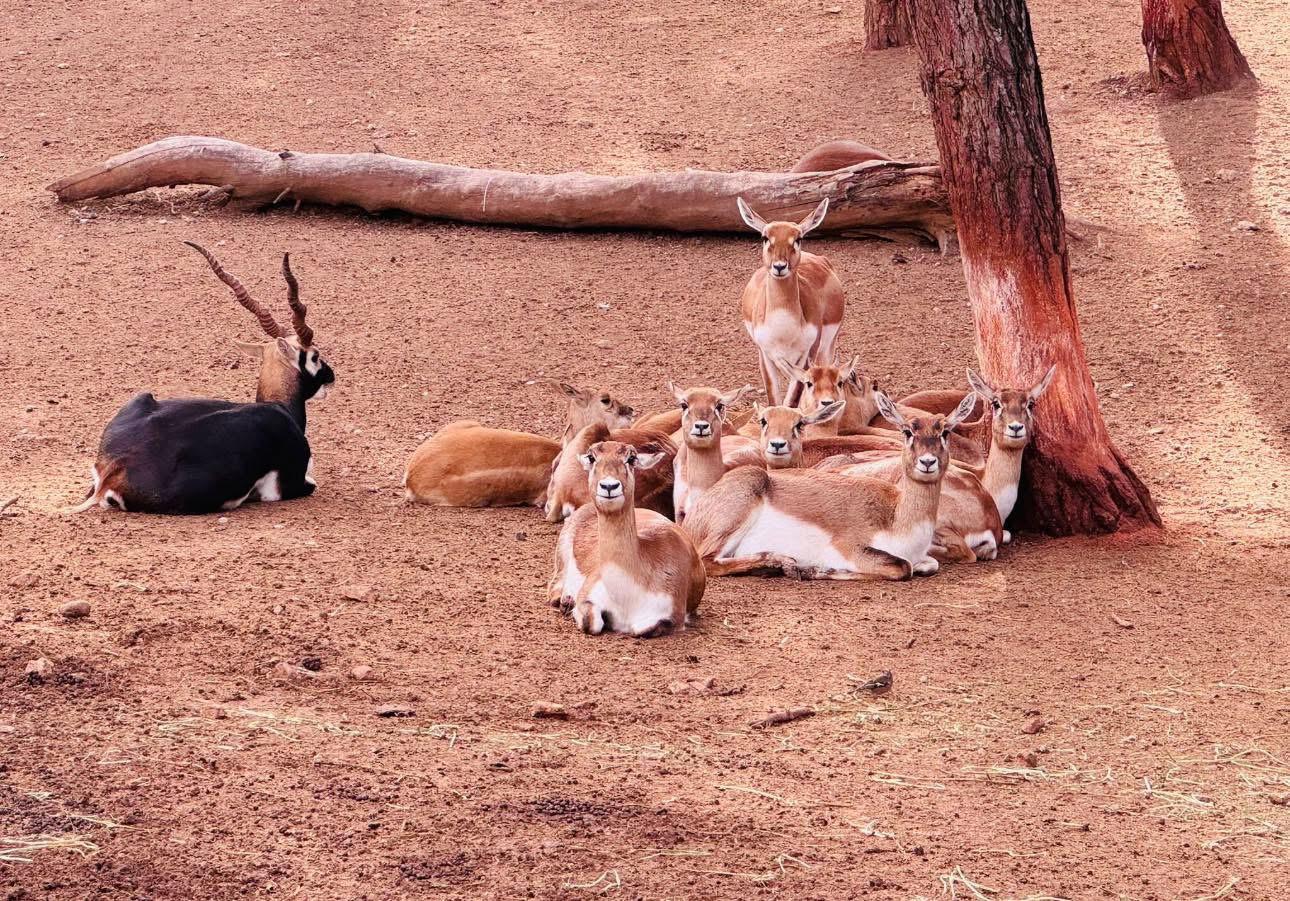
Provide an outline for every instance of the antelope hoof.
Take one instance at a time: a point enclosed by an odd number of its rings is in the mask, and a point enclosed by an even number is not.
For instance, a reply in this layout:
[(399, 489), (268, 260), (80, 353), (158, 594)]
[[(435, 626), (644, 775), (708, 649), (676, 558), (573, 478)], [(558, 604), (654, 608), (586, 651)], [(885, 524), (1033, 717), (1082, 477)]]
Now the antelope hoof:
[(912, 570), (914, 574), (927, 576), (932, 575), (938, 572), (940, 565), (934, 558), (929, 557), (914, 564)]
[(603, 631), (605, 624), (602, 612), (588, 602), (583, 602), (573, 606), (573, 617), (580, 630), (586, 634), (598, 634)]

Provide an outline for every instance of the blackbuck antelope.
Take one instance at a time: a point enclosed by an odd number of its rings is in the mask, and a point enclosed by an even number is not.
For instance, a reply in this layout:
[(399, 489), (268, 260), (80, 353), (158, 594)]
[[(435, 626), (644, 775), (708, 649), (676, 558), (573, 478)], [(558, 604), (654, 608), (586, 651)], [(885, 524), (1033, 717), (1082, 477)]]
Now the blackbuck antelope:
[(584, 427), (562, 449), (553, 466), (546, 494), (545, 511), (548, 522), (559, 522), (593, 499), (581, 458), (593, 444), (609, 441), (635, 446), (642, 455), (662, 454), (659, 464), (639, 470), (634, 494), (636, 505), (668, 516), (672, 514), (673, 465), (677, 450), (675, 443), (667, 436), (658, 432), (636, 428), (612, 430), (601, 422)]
[[(1023, 453), (1034, 434), (1033, 411), (1038, 400), (1048, 387), (1056, 371), (1053, 364), (1033, 387), (1020, 389), (1012, 388), (996, 389), (974, 371), (968, 370), (968, 379), (975, 393), (986, 399), (991, 415), (991, 445), (984, 467), (977, 470), (976, 474), (987, 492), (993, 497), (1001, 521), (1005, 524), (1017, 501)], [(1011, 541), (1011, 533), (1003, 529), (1002, 540), (1006, 543)]]
[(882, 152), (859, 142), (848, 140), (833, 140), (815, 147), (800, 159), (789, 171), (794, 172), (829, 172), (868, 161), (889, 161), (891, 158)]
[(542, 505), (554, 463), (563, 445), (588, 425), (601, 424), (613, 428), (625, 428), (632, 420), (632, 408), (615, 400), (607, 391), (573, 387), (565, 383), (552, 383), (569, 401), (561, 441), (523, 432), (487, 427), (472, 419), (448, 423), (413, 452), (407, 464), (402, 484), (409, 501), (438, 506), (474, 507)]
[(828, 207), (827, 197), (800, 223), (780, 221), (767, 222), (739, 197), (737, 205), (744, 222), (762, 236), (762, 264), (751, 277), (744, 290), (741, 304), (743, 325), (759, 349), (761, 374), (769, 403), (796, 406), (801, 385), (794, 379), (784, 383), (779, 361), (802, 367), (814, 358), (829, 359), (842, 321), (845, 301), (842, 285), (827, 258), (802, 251), (801, 240), (824, 220)]
[(903, 477), (897, 485), (884, 480), (816, 471), (788, 472), (745, 466), (730, 471), (702, 497), (685, 522), (712, 576), (778, 570), (802, 578), (847, 579), (878, 578), (897, 579), (936, 572), (940, 564), (929, 555), (935, 530), (942, 479), (949, 463), (949, 436), (956, 425), (971, 412), (972, 397), (949, 417), (923, 417), (907, 421), (886, 396), (878, 394), (879, 410), (904, 433)]
[(596, 634), (608, 629), (646, 638), (685, 625), (700, 603), (707, 582), (704, 566), (688, 535), (660, 514), (633, 506), (637, 475), (663, 463), (665, 454), (643, 454), (631, 445), (608, 441), (594, 444), (580, 458), (594, 502), (577, 509), (562, 528), (557, 545), (555, 571), (548, 586), (551, 603), (572, 610), (575, 621), (583, 632)]
[(705, 491), (715, 484), (735, 462), (740, 452), (755, 449), (755, 441), (737, 435), (723, 436), (731, 408), (754, 389), (749, 384), (725, 395), (712, 388), (681, 389), (669, 383), (682, 413), (682, 441), (674, 461), (673, 506), (677, 522), (681, 522)]
[(803, 435), (811, 428), (819, 424), (826, 424), (844, 414), (847, 401), (842, 401), (836, 404), (822, 407), (810, 413), (794, 408), (779, 406), (763, 407), (755, 405), (753, 422), (760, 428), (760, 451), (765, 465), (772, 469), (803, 468)]
[(836, 358), (814, 361), (808, 369), (781, 362), (781, 369), (788, 379), (797, 381), (803, 386), (799, 406), (803, 412), (811, 413), (823, 407), (844, 402), (848, 405), (843, 416), (828, 419), (811, 427), (806, 433), (806, 437), (820, 437), (856, 434), (866, 431), (871, 421), (877, 414), (877, 406), (873, 396), (878, 384), (872, 379), (861, 375), (858, 369), (859, 357), (855, 356), (843, 367)]
[(270, 341), (237, 345), (261, 361), (255, 403), (199, 398), (157, 400), (152, 393), (141, 393), (125, 404), (105, 427), (92, 471), (92, 486), (85, 501), (72, 511), (79, 512), (98, 506), (136, 512), (172, 514), (196, 514), (235, 509), (246, 501), (277, 501), (307, 496), (315, 490), (310, 446), (305, 434), (307, 400), (324, 395), (335, 374), (313, 345), (313, 330), (306, 322), (307, 309), (299, 300), (299, 287), (284, 253), (282, 266), (293, 330), (284, 328), (209, 251), (191, 242), (184, 242), (203, 255), (218, 278), (230, 288), (238, 302), (255, 315)]

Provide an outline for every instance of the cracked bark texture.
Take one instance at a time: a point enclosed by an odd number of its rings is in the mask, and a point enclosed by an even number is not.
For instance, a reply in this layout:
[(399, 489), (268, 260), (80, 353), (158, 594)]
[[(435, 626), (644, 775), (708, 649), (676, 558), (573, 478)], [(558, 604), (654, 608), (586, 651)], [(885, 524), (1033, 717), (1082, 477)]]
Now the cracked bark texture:
[(1255, 80), (1249, 65), (1229, 32), (1223, 16), (1221, 0), (1143, 0), (1143, 18), (1142, 37), (1148, 60), (1149, 72), (1156, 89), (1179, 98), (1188, 98), (1229, 89)]
[(921, 60), (921, 82), (929, 104), (957, 233), (976, 330), (976, 351), (984, 374), (996, 386), (1029, 387), (1054, 363), (1058, 371), (1035, 411), (1036, 434), (1025, 455), (1018, 502), (1010, 521), (1017, 526), (1056, 535), (1103, 533), (1161, 523), (1150, 493), (1112, 442), (1100, 412), (1075, 310), (1060, 194), (1040, 76), (1028, 14), (1023, 0), (913, 0), (914, 33)]
[(909, 45), (913, 43), (912, 28), (909, 5), (910, 0), (866, 0), (864, 15), (865, 35), (865, 50), (881, 50)]

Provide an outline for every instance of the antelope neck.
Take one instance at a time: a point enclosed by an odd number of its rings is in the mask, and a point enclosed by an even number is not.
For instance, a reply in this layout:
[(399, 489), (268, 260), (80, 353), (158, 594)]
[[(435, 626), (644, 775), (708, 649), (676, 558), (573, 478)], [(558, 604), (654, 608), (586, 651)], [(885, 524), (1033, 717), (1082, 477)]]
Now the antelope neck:
[(684, 477), (686, 482), (691, 489), (706, 490), (712, 487), (726, 472), (721, 447), (720, 429), (716, 429), (712, 446), (697, 449), (686, 444), (684, 459), (685, 468)]
[(284, 407), (303, 432), (306, 426), (306, 405), (299, 373), (283, 364), (275, 366), (262, 365), (260, 376), (257, 385), (256, 401), (262, 403), (275, 403)]
[(635, 575), (640, 575), (645, 568), (641, 555), (633, 499), (625, 496), (623, 507), (617, 511), (609, 513), (597, 509), (598, 542), (597, 547), (599, 564), (612, 563)]
[(766, 308), (765, 312), (767, 316), (774, 312), (785, 312), (796, 317), (799, 321), (804, 321), (800, 299), (800, 285), (797, 273), (795, 269), (787, 278), (776, 278), (768, 272), (766, 280)]
[[(1000, 496), (1010, 489), (1014, 489), (1014, 495), (1020, 479), (1022, 458), (1025, 448), (1013, 449), (1006, 449), (999, 446), (997, 442), (992, 442), (981, 481), (984, 488), (996, 500), (996, 506), (999, 506)], [(1001, 515), (1003, 510), (999, 507)]]
[(931, 483), (914, 480), (905, 472), (902, 476), (902, 492), (896, 508), (891, 531), (903, 534), (911, 532), (923, 525), (929, 523), (934, 524), (937, 518), (943, 478), (943, 469), (941, 478)]

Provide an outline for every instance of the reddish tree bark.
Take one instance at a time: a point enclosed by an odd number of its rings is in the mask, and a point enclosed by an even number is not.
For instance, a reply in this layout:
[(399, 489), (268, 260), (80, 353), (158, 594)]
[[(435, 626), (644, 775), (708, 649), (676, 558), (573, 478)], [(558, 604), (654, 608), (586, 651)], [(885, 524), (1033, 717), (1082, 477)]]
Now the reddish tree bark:
[(1221, 0), (1143, 0), (1143, 18), (1142, 39), (1146, 50), (1150, 74), (1157, 89), (1179, 97), (1191, 97), (1228, 89), (1254, 79), (1253, 73), (1227, 28), (1222, 12)]
[(866, 0), (864, 18), (866, 37), (865, 50), (879, 50), (909, 45), (913, 40), (909, 0)]
[(1071, 286), (1061, 200), (1033, 38), (1024, 0), (913, 0), (913, 26), (921, 60), (921, 81), (929, 104), (957, 232), (977, 334), (976, 349), (984, 373), (995, 386), (1029, 387), (1054, 363), (1058, 371), (1035, 411), (1036, 435), (1026, 453), (1014, 522), (1051, 534), (1097, 533), (1161, 523), (1150, 493), (1113, 444), (1101, 416), (1080, 333)]

